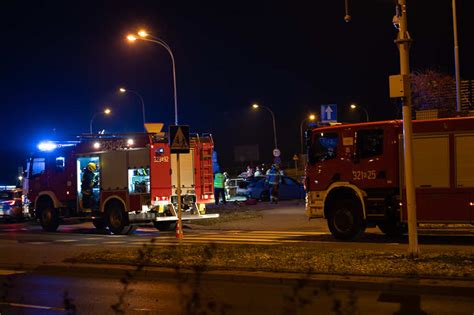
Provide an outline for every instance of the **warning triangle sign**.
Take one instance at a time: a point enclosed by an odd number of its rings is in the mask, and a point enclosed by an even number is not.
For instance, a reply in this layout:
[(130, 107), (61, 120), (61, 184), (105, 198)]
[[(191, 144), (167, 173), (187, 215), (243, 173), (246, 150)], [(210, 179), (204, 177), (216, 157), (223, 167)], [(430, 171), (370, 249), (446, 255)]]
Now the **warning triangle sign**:
[(169, 131), (169, 138), (171, 153), (188, 153), (190, 148), (189, 147), (189, 126), (182, 125), (176, 126), (170, 126)]
[(172, 147), (175, 149), (188, 149), (189, 147), (188, 143), (185, 137), (181, 128), (178, 128), (178, 129), (172, 143)]

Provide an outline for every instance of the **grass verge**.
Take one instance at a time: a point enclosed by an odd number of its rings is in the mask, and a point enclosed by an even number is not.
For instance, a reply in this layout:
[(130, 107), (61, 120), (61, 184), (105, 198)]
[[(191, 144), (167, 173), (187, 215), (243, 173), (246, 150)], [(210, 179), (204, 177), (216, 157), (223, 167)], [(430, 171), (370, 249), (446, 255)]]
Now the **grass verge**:
[[(443, 277), (469, 279), (474, 278), (474, 252), (463, 252), (453, 251), (441, 253), (424, 253), (421, 258), (412, 259), (403, 254), (389, 251), (330, 249), (307, 245), (243, 245), (225, 244), (197, 245), (187, 246), (149, 246), (150, 253), (144, 265), (150, 266), (180, 268), (187, 268), (192, 269), (202, 264), (202, 258), (207, 251), (212, 250), (212, 257), (206, 261), (205, 270), (219, 270), (284, 272), (330, 274), (394, 276), (408, 277)], [(119, 251), (101, 251), (93, 253), (82, 254), (66, 261), (76, 263), (84, 263), (123, 264), (134, 265), (143, 263), (142, 257), (137, 254), (137, 250), (128, 249)]]

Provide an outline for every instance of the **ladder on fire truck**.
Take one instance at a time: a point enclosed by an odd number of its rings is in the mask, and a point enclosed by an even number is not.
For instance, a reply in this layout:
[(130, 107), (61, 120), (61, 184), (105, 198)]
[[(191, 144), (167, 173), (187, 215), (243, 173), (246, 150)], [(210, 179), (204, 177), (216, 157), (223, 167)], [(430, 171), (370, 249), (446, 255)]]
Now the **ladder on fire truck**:
[(212, 161), (213, 143), (213, 139), (211, 134), (203, 134), (200, 136), (196, 134), (195, 136), (191, 137), (190, 141), (196, 143), (200, 151), (201, 159), (200, 163), (201, 171), (200, 177), (202, 185), (202, 196), (208, 196), (209, 200), (213, 194), (213, 176)]

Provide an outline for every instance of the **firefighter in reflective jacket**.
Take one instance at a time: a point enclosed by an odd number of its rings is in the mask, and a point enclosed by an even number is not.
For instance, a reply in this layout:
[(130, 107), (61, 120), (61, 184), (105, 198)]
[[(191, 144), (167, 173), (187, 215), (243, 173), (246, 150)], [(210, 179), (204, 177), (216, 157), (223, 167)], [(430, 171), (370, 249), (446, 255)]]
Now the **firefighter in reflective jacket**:
[(271, 203), (278, 203), (279, 193), (279, 185), (281, 180), (281, 176), (278, 168), (276, 165), (272, 165), (271, 169), (267, 172), (266, 177), (266, 182), (270, 187), (270, 199)]
[(96, 171), (97, 167), (95, 163), (91, 162), (83, 169), (82, 183), (81, 181), (82, 204), (83, 211), (87, 212), (91, 212), (94, 205), (93, 187), (96, 185), (96, 180), (94, 172)]
[(215, 204), (218, 205), (219, 203), (220, 195), (222, 195), (223, 204), (226, 204), (225, 193), (225, 188), (224, 190), (225, 184), (225, 177), (221, 172), (220, 170), (217, 170), (214, 175), (214, 192)]

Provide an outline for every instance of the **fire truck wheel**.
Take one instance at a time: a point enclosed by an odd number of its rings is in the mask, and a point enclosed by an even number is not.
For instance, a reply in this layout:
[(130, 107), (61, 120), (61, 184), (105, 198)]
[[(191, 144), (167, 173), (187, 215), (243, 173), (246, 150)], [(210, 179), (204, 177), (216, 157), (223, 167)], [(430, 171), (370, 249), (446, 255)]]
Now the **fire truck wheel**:
[(38, 207), (39, 220), (42, 227), (44, 231), (50, 232), (54, 232), (58, 229), (59, 225), (59, 214), (57, 209), (55, 209), (51, 202), (46, 201), (39, 204)]
[(340, 200), (333, 203), (330, 208), (328, 214), (328, 226), (331, 232), (337, 239), (346, 240), (350, 240), (355, 239), (365, 232), (366, 224), (360, 210), (360, 204), (354, 200)]
[(398, 237), (403, 235), (407, 233), (407, 227), (406, 225), (396, 221), (390, 221), (388, 222), (382, 222), (377, 224), (377, 225), (382, 232), (386, 235), (390, 237)]
[(130, 232), (131, 226), (129, 225), (127, 215), (122, 206), (119, 202), (111, 201), (107, 206), (106, 214), (106, 218), (107, 226), (112, 233), (118, 235), (127, 234)]
[(174, 230), (176, 227), (176, 222), (170, 221), (154, 221), (153, 223), (154, 227), (160, 231), (167, 231)]

